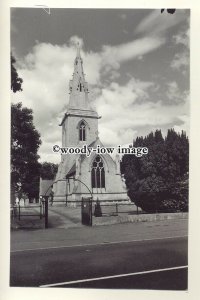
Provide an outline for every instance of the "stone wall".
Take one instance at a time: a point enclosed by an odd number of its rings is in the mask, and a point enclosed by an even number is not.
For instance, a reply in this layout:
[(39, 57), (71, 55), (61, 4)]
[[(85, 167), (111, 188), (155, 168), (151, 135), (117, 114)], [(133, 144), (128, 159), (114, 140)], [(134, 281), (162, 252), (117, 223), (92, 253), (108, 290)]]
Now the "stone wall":
[(134, 223), (138, 222), (157, 221), (175, 219), (188, 219), (188, 213), (163, 213), (161, 214), (144, 214), (132, 215), (112, 216), (93, 217), (93, 226), (104, 225), (108, 225), (122, 223), (130, 223), (128, 222)]

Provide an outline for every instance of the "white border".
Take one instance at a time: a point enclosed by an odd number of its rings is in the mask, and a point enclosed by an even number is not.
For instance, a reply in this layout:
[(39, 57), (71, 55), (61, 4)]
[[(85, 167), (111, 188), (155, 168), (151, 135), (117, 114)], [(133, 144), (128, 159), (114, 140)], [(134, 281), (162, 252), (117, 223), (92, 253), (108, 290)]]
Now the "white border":
[[(164, 1), (155, 0), (149, 1), (120, 1), (112, 0), (108, 1), (102, 0), (88, 1), (70, 1), (14, 1), (1, 0), (0, 7), (0, 45), (1, 87), (0, 118), (1, 146), (0, 152), (1, 166), (1, 175), (0, 186), (1, 204), (0, 227), (1, 237), (0, 260), (1, 267), (0, 284), (0, 299), (13, 299), (17, 300), (28, 299), (64, 299), (72, 297), (78, 299), (122, 299), (146, 299), (151, 300), (170, 299), (180, 297), (181, 300), (188, 299), (196, 299), (200, 298), (199, 280), (200, 235), (198, 230), (200, 223), (199, 193), (198, 184), (200, 162), (198, 148), (199, 150), (199, 123), (200, 101), (199, 91), (200, 79), (200, 61), (199, 57), (200, 49), (199, 37), (200, 25), (200, 6), (198, 0)], [(9, 251), (10, 247), (9, 232), (9, 166), (10, 104), (9, 97), (10, 99), (10, 43), (9, 38), (10, 34), (9, 7), (32, 7), (36, 5), (46, 5), (50, 7), (87, 8), (191, 8), (191, 86), (190, 145), (190, 198), (189, 231), (189, 292), (183, 292), (158, 291), (120, 290), (100, 290), (68, 289), (45, 289), (23, 288), (9, 288)]]

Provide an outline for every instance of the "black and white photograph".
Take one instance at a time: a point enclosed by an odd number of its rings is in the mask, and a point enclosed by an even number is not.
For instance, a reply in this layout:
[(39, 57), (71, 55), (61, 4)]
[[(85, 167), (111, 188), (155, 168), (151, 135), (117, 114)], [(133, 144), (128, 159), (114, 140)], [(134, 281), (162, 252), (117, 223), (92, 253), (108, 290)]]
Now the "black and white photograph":
[(133, 293), (137, 290), (188, 292), (188, 241), (189, 203), (190, 87), (190, 38), (191, 10), (187, 8), (75, 8), (53, 8), (43, 5), (32, 7), (10, 7), (10, 65), (11, 69), (10, 98), (10, 251), (9, 286), (21, 288), (46, 288), (112, 290), (128, 290)]

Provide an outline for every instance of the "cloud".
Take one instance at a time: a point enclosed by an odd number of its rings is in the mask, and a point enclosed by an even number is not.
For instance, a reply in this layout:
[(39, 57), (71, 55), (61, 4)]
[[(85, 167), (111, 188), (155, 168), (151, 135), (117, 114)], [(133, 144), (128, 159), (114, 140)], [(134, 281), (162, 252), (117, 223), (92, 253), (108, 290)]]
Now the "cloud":
[(135, 30), (135, 33), (145, 34), (156, 35), (163, 33), (168, 29), (176, 25), (181, 22), (185, 19), (185, 11), (183, 10), (176, 10), (175, 14), (170, 14), (165, 11), (165, 12), (161, 14), (161, 11), (158, 9), (153, 11), (139, 23)]
[(183, 51), (185, 52), (177, 53), (175, 54), (174, 58), (171, 63), (171, 67), (174, 69), (182, 71), (183, 74), (186, 74), (186, 69), (188, 72), (189, 60), (189, 52), (187, 51)]
[(34, 123), (37, 129), (41, 134), (43, 144), (42, 145), (39, 152), (43, 160), (46, 155), (52, 151), (50, 147), (47, 152), (46, 145), (52, 134), (54, 135), (54, 141), (61, 140), (61, 130), (59, 126), (60, 120), (59, 116), (61, 115), (68, 101), (68, 83), (71, 78), (73, 71), (74, 50), (66, 45), (59, 46), (41, 43), (43, 44), (38, 44), (34, 47), (32, 52), (28, 55), (25, 58), (21, 63), (18, 60), (18, 72), (20, 77), (23, 78), (23, 92), (14, 94), (12, 94), (12, 102), (17, 102), (22, 101), (23, 105), (32, 108), (34, 113)]
[[(49, 43), (37, 43), (30, 54), (28, 54), (22, 62), (18, 61), (19, 66), (18, 71), (20, 76), (24, 79), (23, 86), (23, 93), (20, 94), (20, 99), (28, 106), (34, 108), (36, 122), (38, 123), (42, 116), (46, 122), (52, 118), (53, 110), (56, 107), (57, 112), (61, 112), (64, 106), (66, 106), (68, 102), (68, 90), (67, 85), (73, 74), (73, 63), (75, 56), (73, 44), (76, 40), (83, 41), (78, 37), (74, 36), (70, 38), (68, 45), (53, 45)], [(87, 76), (86, 78), (90, 85), (102, 86), (102, 77), (113, 80), (119, 77), (121, 75), (117, 71), (120, 67), (121, 63), (131, 60), (154, 50), (162, 44), (162, 40), (148, 38), (144, 38), (128, 43), (119, 45), (114, 47), (110, 46), (104, 46), (101, 52), (97, 53), (92, 52), (81, 53), (86, 67), (87, 65)], [(18, 94), (13, 96), (13, 101), (18, 101), (19, 96)], [(46, 111), (45, 117), (43, 114), (42, 106)]]
[(191, 29), (187, 28), (188, 29), (181, 32), (177, 35), (174, 35), (173, 37), (174, 41), (177, 45), (181, 44), (185, 46), (187, 48), (189, 48), (190, 31), (190, 30)]
[(190, 57), (189, 58), (190, 54), (189, 48), (190, 46), (190, 34), (189, 23), (189, 19), (188, 17), (187, 24), (187, 28), (186, 28), (178, 34), (173, 36), (173, 41), (175, 45), (182, 46), (182, 50), (177, 52), (174, 57), (171, 63), (171, 65), (172, 69), (180, 71), (185, 75), (189, 72), (188, 65), (189, 67)]
[(183, 131), (187, 132), (188, 135), (189, 133), (190, 127), (190, 123), (189, 116), (186, 114), (182, 115), (181, 114), (178, 118), (180, 122), (180, 125), (174, 125), (173, 127), (175, 130), (176, 131), (180, 133)]
[(173, 81), (167, 83), (167, 88), (166, 95), (169, 101), (169, 104), (181, 103), (188, 102), (189, 96), (189, 91), (185, 90), (186, 91), (181, 92), (178, 86), (177, 82)]
[(127, 19), (127, 15), (124, 13), (122, 14), (120, 14), (120, 18), (123, 20), (126, 20)]
[(72, 36), (69, 41), (70, 45), (77, 47), (78, 44), (81, 48), (82, 48), (84, 44), (83, 39), (75, 35), (76, 36)]
[(116, 69), (120, 67), (120, 63), (128, 61), (134, 59), (138, 58), (143, 55), (149, 53), (162, 46), (165, 42), (165, 38), (163, 37), (144, 37), (127, 43), (115, 46), (103, 46), (103, 53), (102, 51), (103, 62), (105, 65), (109, 65)]
[[(119, 144), (129, 144), (140, 132), (141, 127), (144, 133), (144, 127), (145, 129), (145, 134), (149, 134), (150, 128), (164, 128), (167, 126), (179, 126), (181, 129), (181, 124), (183, 124), (182, 116), (187, 116), (188, 112), (188, 102), (185, 101), (177, 103), (174, 101), (171, 105), (165, 104), (162, 101), (152, 102), (150, 96), (150, 91), (154, 88), (154, 84), (150, 82), (143, 82), (132, 78), (126, 85), (121, 86), (118, 84), (113, 82), (107, 87), (102, 90), (102, 94), (96, 99), (96, 107), (99, 114), (103, 116), (100, 120), (99, 125), (100, 137), (105, 146), (115, 146)], [(171, 86), (177, 88), (172, 82)], [(140, 101), (143, 99), (147, 101)]]

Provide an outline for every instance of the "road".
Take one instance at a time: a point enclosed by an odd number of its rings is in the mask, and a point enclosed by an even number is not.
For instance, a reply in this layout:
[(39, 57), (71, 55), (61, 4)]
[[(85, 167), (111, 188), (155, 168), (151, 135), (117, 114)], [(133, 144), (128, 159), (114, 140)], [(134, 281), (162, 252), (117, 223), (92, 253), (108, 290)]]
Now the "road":
[(43, 248), (16, 250), (11, 253), (11, 260), (10, 285), (21, 287), (25, 286), (28, 287), (50, 286), (54, 287), (76, 287), (109, 288), (150, 289), (187, 290), (187, 236), (179, 237), (163, 237), (131, 241), (124, 241), (103, 243), (99, 243), (91, 245), (65, 246)]
[(55, 228), (31, 230), (17, 230), (11, 232), (11, 251), (46, 248), (52, 247), (73, 246), (90, 244), (99, 244), (109, 242), (120, 242), (142, 240), (161, 238), (165, 237), (188, 236), (188, 219), (174, 219), (172, 220), (155, 221), (147, 222), (127, 223), (104, 226), (84, 226), (77, 228), (70, 228), (66, 229), (60, 228)]

